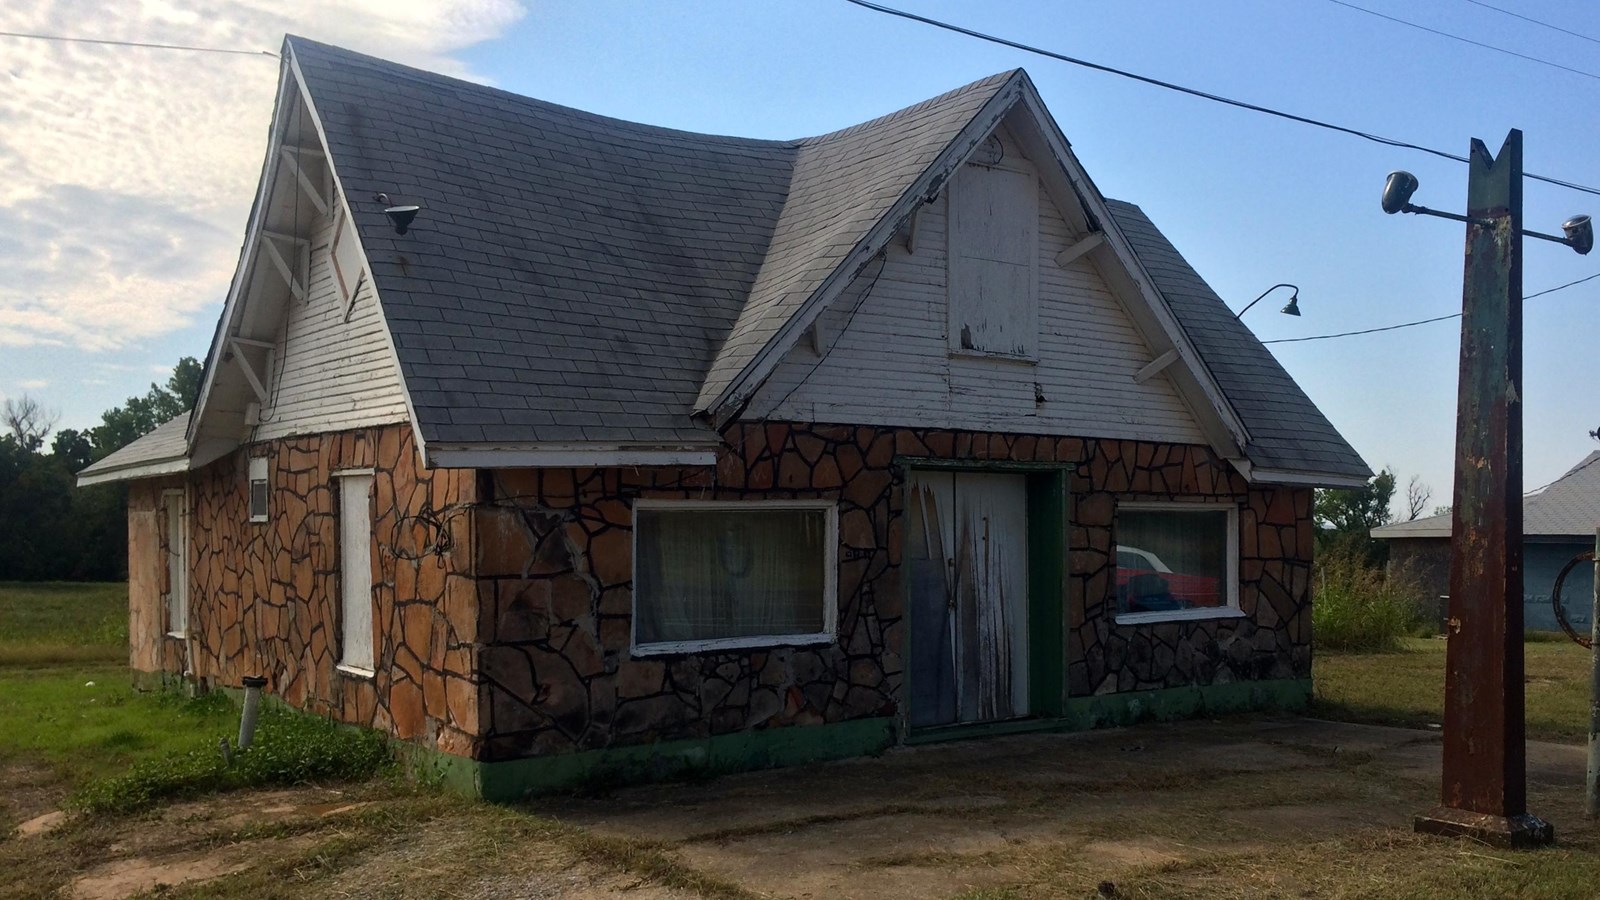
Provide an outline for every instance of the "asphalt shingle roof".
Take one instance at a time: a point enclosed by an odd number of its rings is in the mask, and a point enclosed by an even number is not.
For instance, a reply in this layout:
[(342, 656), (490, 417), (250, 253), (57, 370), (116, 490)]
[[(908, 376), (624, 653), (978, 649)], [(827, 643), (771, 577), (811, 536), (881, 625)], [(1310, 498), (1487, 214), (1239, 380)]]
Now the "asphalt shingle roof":
[[(424, 441), (447, 444), (596, 442), (674, 445), (712, 443), (717, 437), (693, 412), (716, 398), (962, 130), (1020, 71), (995, 75), (886, 117), (820, 137), (785, 142), (711, 136), (625, 122), (410, 68), (299, 38), (286, 40), (316, 109), (363, 242)], [(1113, 214), (1253, 438), (1248, 452), (1257, 467), (1365, 478), (1368, 469), (1274, 359), (1134, 205), (1112, 202)], [(375, 194), (424, 207), (409, 234), (396, 237)]]
[[(1592, 453), (1553, 483), (1523, 500), (1524, 534), (1528, 536), (1564, 536), (1592, 538), (1600, 522), (1600, 450)], [(1453, 529), (1452, 516), (1445, 514), (1380, 527), (1372, 530), (1372, 537), (1386, 539), (1434, 537), (1450, 537)]]
[(1107, 202), (1115, 219), (1224, 394), (1251, 435), (1246, 454), (1255, 466), (1268, 469), (1368, 478), (1372, 473), (1367, 465), (1264, 346), (1143, 213), (1139, 206), (1111, 199)]
[(183, 460), (187, 453), (186, 432), (191, 413), (185, 412), (158, 426), (150, 432), (94, 463), (78, 473), (79, 477), (93, 477), (121, 470)]

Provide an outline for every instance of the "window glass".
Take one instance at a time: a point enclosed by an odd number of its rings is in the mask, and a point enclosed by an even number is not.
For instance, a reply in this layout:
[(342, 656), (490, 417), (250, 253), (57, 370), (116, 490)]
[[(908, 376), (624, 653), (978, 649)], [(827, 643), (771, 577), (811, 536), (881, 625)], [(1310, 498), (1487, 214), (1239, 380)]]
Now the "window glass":
[(750, 503), (739, 509), (714, 506), (699, 508), (639, 508), (636, 513), (635, 638), (637, 646), (792, 636), (816, 636), (830, 633), (833, 550), (836, 540), (831, 508), (795, 508)]
[(1233, 605), (1229, 555), (1232, 514), (1228, 508), (1209, 507), (1196, 509), (1155, 509), (1133, 508), (1119, 510), (1116, 518), (1117, 560), (1117, 613), (1150, 613), (1194, 609), (1229, 607)]
[(269, 492), (268, 487), (268, 460), (264, 457), (250, 458), (248, 476), (249, 498), (249, 519), (254, 522), (266, 521), (268, 517)]

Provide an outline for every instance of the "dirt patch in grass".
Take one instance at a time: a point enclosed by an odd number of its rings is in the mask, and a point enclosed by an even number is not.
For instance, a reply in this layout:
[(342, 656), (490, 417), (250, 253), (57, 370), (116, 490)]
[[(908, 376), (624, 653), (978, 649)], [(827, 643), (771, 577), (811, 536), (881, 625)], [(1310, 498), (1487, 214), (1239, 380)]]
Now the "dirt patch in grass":
[(23, 762), (0, 763), (0, 836), (19, 824), (56, 809), (68, 791), (62, 781), (49, 767)]

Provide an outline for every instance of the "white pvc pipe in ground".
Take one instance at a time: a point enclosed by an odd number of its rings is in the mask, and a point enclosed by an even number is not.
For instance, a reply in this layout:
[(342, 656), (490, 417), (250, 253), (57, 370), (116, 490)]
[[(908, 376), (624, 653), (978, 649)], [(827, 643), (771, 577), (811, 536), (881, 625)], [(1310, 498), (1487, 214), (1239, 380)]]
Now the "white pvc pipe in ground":
[(247, 749), (252, 743), (258, 719), (262, 690), (268, 681), (265, 677), (252, 676), (243, 678), (245, 695), (238, 739), (239, 750)]

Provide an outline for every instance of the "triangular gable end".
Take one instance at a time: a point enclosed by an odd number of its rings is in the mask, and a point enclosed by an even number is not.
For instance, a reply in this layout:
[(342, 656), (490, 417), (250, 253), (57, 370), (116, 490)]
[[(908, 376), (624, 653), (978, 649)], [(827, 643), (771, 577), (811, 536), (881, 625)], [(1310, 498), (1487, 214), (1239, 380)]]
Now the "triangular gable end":
[[(316, 379), (319, 361), (330, 369), (325, 378), (370, 379), (369, 396), (344, 402), (361, 415), (338, 414), (302, 422), (300, 431), (328, 431), (401, 420), (415, 422), (410, 399), (355, 224), (312, 99), (299, 72), (291, 39), (285, 38), (279, 86), (265, 160), (240, 259), (207, 358), (201, 390), (187, 433), (191, 468), (203, 466), (251, 440), (295, 433), (280, 420), (268, 426), (260, 411), (294, 402), (278, 396), (276, 378)], [(368, 361), (354, 372), (332, 355), (351, 352), (347, 340), (328, 341), (315, 352), (330, 354), (323, 362), (304, 352), (282, 353), (281, 343), (290, 338), (291, 326), (341, 328), (360, 316), (360, 336)], [(307, 311), (313, 302), (330, 309)]]
[(852, 249), (828, 277), (727, 384), (714, 401), (702, 393), (702, 403), (720, 424), (738, 417), (795, 344), (848, 289), (895, 236), (911, 228), (913, 214), (936, 194), (1008, 117), (1026, 155), (1035, 161), (1048, 196), (1083, 238), (1077, 251), (1102, 258), (1098, 267), (1152, 352), (1144, 378), (1165, 371), (1218, 454), (1247, 468), (1242, 449), (1250, 441), (1246, 431), (1112, 217), (1105, 200), (1084, 171), (1025, 73), (1019, 69)]

